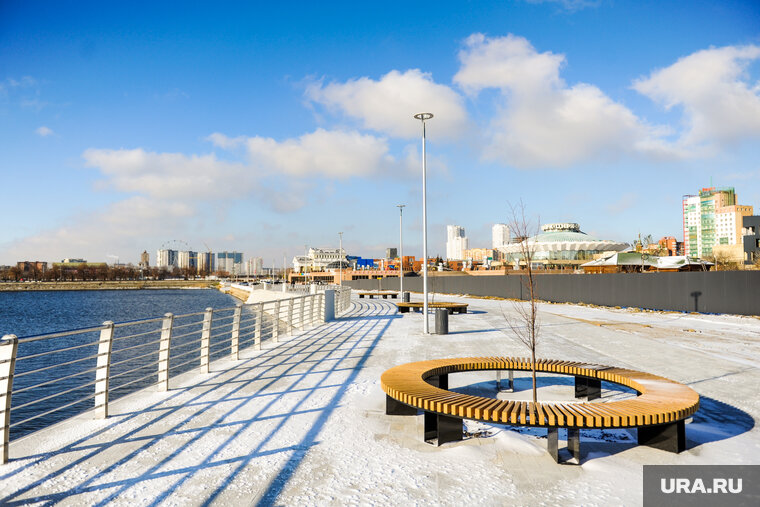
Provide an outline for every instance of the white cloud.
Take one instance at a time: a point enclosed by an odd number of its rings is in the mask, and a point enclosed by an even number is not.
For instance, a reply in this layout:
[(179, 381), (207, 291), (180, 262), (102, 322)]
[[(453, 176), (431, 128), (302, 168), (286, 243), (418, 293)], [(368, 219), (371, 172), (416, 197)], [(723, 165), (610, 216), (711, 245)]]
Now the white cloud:
[(246, 144), (252, 165), (267, 172), (297, 177), (311, 177), (346, 178), (356, 176), (369, 176), (391, 168), (395, 164), (395, 160), (388, 152), (388, 144), (386, 140), (354, 131), (329, 131), (318, 128), (315, 132), (306, 134), (299, 137), (279, 142), (271, 138), (255, 137), (247, 139)]
[(244, 136), (240, 136), (233, 138), (231, 138), (221, 133), (215, 132), (208, 136), (207, 136), (206, 140), (210, 142), (215, 146), (224, 149), (231, 149), (239, 146), (244, 143), (246, 139)]
[(151, 199), (140, 196), (136, 196), (114, 203), (96, 213), (68, 217), (64, 226), (18, 240), (3, 246), (9, 258), (26, 259), (39, 258), (40, 252), (45, 252), (48, 261), (55, 261), (68, 257), (82, 257), (95, 262), (105, 260), (107, 251), (115, 251), (136, 257), (143, 245), (159, 244), (166, 239), (166, 232), (170, 230), (180, 230), (194, 213), (191, 206), (175, 202)]
[(459, 52), (460, 68), (453, 81), (469, 93), (476, 93), (485, 88), (501, 88), (528, 94), (533, 92), (535, 87), (546, 90), (563, 85), (559, 77), (559, 70), (565, 59), (563, 55), (554, 54), (550, 52), (538, 53), (527, 39), (510, 34), (504, 37), (488, 38), (484, 34), (476, 33), (465, 39), (465, 47)]
[(69, 217), (61, 227), (3, 245), (3, 249), (9, 257), (34, 258), (42, 251), (50, 259), (80, 256), (91, 259), (103, 259), (107, 252), (123, 252), (125, 257), (146, 245), (154, 245), (166, 240), (167, 230), (179, 234), (191, 234), (205, 219), (201, 210), (218, 208), (247, 197), (279, 213), (292, 212), (305, 206), (321, 193), (320, 186), (327, 180), (371, 176), (405, 168), (406, 160), (398, 162), (388, 154), (387, 140), (353, 131), (318, 131), (282, 141), (262, 137), (230, 138), (220, 133), (211, 134), (207, 139), (222, 148), (246, 147), (248, 160), (241, 162), (220, 161), (214, 154), (195, 155), (150, 152), (143, 149), (87, 149), (82, 155), (86, 167), (97, 169), (103, 177), (100, 185), (128, 194), (125, 198), (93, 213)]
[(377, 80), (364, 77), (341, 83), (314, 83), (307, 88), (306, 97), (313, 102), (321, 104), (332, 110), (336, 110), (349, 117), (360, 121), (363, 127), (384, 133), (390, 136), (402, 138), (412, 138), (419, 137), (421, 131), (419, 121), (413, 118), (414, 114), (425, 111), (434, 113), (435, 118), (433, 127), (438, 137), (445, 138), (454, 138), (462, 135), (468, 128), (468, 120), (463, 98), (448, 86), (435, 83), (429, 73), (425, 73), (417, 69), (412, 69), (402, 73), (396, 70), (389, 72)]
[(186, 155), (178, 153), (154, 153), (139, 148), (128, 150), (88, 149), (83, 154), (85, 166), (99, 169), (107, 178), (106, 183), (119, 190), (149, 196), (160, 199), (172, 199), (182, 201), (197, 199), (205, 200), (223, 197), (229, 193), (232, 187), (238, 193), (253, 190), (254, 180), (250, 171), (243, 164), (221, 161), (213, 155)]
[(549, 52), (540, 53), (524, 38), (512, 35), (504, 37), (489, 38), (481, 34), (474, 34), (465, 41), (465, 46), (460, 53), (461, 68), (454, 78), (455, 83), (472, 95), (486, 88), (497, 88), (503, 92), (503, 98), (491, 122), (489, 143), (484, 150), (484, 157), (522, 168), (541, 167), (562, 167), (597, 159), (610, 159), (625, 153), (642, 153), (659, 156), (672, 154), (667, 146), (657, 140), (660, 131), (646, 125), (629, 109), (608, 97), (598, 87), (583, 83), (569, 87), (559, 76), (566, 57)]
[(0, 95), (4, 95), (8, 93), (8, 91), (13, 89), (34, 88), (37, 86), (37, 80), (30, 76), (25, 76), (19, 79), (7, 78), (0, 82)]
[(42, 137), (46, 137), (54, 134), (53, 130), (46, 126), (41, 126), (35, 130), (36, 134)]
[(702, 50), (682, 58), (671, 66), (654, 71), (647, 77), (634, 81), (633, 88), (639, 92), (671, 109), (679, 106), (683, 108), (685, 130), (678, 141), (684, 148), (720, 146), (730, 145), (740, 140), (760, 137), (760, 83), (751, 83), (746, 71), (750, 62), (760, 59), (760, 46), (751, 45), (742, 47), (732, 46)]

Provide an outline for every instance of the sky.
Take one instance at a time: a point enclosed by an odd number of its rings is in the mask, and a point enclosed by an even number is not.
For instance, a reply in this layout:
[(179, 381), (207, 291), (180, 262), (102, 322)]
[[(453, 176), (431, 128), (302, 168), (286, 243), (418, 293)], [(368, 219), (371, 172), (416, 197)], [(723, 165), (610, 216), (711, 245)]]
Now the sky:
[(596, 238), (631, 242), (640, 235), (682, 237), (682, 197), (709, 186), (734, 186), (740, 203), (760, 208), (760, 2), (748, 1), (677, 1), (539, 0), (432, 2), (37, 2), (0, 0), (0, 213), (0, 265), (29, 259), (56, 262), (68, 257), (97, 262), (137, 262), (145, 249), (154, 264), (156, 249), (236, 250), (278, 266), (310, 247), (338, 247), (340, 231), (347, 254), (377, 258), (399, 243), (399, 204), (404, 204), (404, 254), (422, 256), (422, 125), (412, 115), (423, 111), (435, 114), (427, 123), (427, 197), (429, 253), (445, 255), (446, 224), (463, 225), (472, 247), (491, 247), (491, 225), (512, 220), (512, 209), (522, 203), (528, 218), (538, 223), (575, 222)]

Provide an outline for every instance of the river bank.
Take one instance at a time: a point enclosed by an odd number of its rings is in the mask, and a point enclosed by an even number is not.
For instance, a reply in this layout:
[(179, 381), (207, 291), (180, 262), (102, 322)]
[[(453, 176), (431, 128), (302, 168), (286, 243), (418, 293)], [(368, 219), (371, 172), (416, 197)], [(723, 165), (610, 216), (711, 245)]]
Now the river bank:
[(47, 290), (60, 291), (83, 290), (130, 290), (153, 289), (195, 289), (216, 288), (219, 282), (204, 280), (130, 280), (126, 281), (102, 281), (30, 282), (0, 282), (0, 292), (7, 291), (43, 291)]

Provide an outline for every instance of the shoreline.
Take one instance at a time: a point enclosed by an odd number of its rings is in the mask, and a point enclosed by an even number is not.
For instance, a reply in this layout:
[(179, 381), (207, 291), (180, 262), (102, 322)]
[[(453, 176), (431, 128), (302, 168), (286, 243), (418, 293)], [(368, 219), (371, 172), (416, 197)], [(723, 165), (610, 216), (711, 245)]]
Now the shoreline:
[(216, 288), (218, 282), (205, 280), (129, 280), (127, 281), (91, 281), (59, 282), (0, 282), (0, 292), (47, 291), (103, 290), (128, 290), (173, 289), (211, 289)]

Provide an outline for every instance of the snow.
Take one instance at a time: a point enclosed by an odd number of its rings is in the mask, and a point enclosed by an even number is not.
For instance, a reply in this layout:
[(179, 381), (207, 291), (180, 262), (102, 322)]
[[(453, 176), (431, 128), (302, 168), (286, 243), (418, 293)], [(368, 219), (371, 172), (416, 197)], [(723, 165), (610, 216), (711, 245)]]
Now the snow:
[[(262, 504), (301, 505), (460, 505), (464, 503), (483, 505), (600, 505), (641, 503), (643, 464), (756, 464), (760, 435), (754, 421), (760, 413), (756, 387), (760, 382), (760, 320), (753, 317), (667, 313), (558, 304), (540, 304), (542, 328), (539, 356), (639, 369), (689, 384), (702, 395), (701, 409), (687, 425), (687, 450), (679, 455), (637, 445), (635, 429), (582, 431), (582, 466), (556, 465), (546, 451), (545, 430), (465, 421), (466, 440), (437, 447), (422, 442), (422, 417), (385, 415), (385, 399), (378, 380), (383, 371), (397, 364), (440, 357), (526, 355), (522, 345), (510, 333), (501, 312), (514, 313), (513, 302), (437, 295), (436, 300), (467, 301), (472, 313), (449, 316), (449, 335), (422, 336), (421, 314), (398, 314), (391, 301), (354, 299), (351, 311), (338, 320), (266, 345), (262, 351), (243, 350), (241, 361), (217, 361), (208, 376), (192, 372), (172, 379), (169, 393), (150, 388), (112, 403), (108, 420), (97, 420), (86, 414), (10, 443), (11, 462), (0, 467), (0, 503), (87, 505), (106, 503), (137, 505)], [(529, 398), (529, 375), (516, 372), (515, 393), (496, 393), (493, 373), (477, 372), (449, 376), (451, 390), (516, 399)], [(539, 400), (572, 400), (572, 379), (548, 374), (539, 376)], [(630, 392), (604, 383), (601, 402), (631, 396)]]

